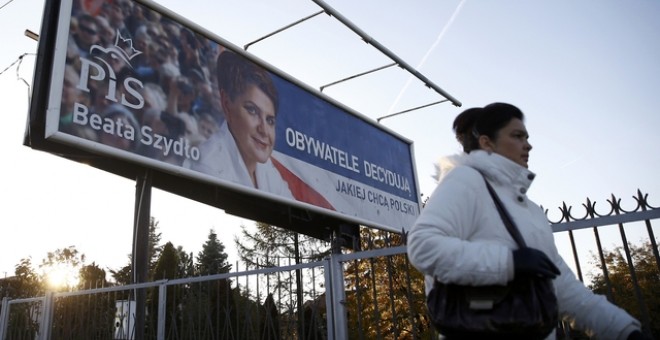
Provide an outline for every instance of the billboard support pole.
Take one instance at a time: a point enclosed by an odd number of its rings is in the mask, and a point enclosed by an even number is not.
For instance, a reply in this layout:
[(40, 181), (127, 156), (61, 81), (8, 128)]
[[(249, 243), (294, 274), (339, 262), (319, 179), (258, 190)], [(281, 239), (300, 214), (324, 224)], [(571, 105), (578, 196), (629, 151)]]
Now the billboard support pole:
[(323, 92), (324, 89), (330, 86), (332, 86), (348, 80), (354, 79), (361, 76), (365, 75), (391, 67), (397, 65), (396, 63), (391, 63), (368, 71), (367, 71), (351, 76), (333, 82), (322, 86), (319, 89), (320, 92)]
[(325, 12), (323, 11), (319, 11), (295, 22), (279, 29), (269, 34), (249, 43), (245, 45), (244, 46), (244, 50), (247, 51), (250, 46), (267, 38), (268, 38), (285, 30), (301, 23), (305, 21), (323, 13)]
[[(134, 284), (146, 282), (148, 273), (149, 259), (149, 233), (152, 180), (152, 174), (150, 169), (145, 169), (144, 173), (136, 177), (136, 188), (133, 241), (132, 258), (132, 283)], [(134, 290), (134, 297), (136, 306), (135, 317), (135, 335), (134, 339), (140, 340), (144, 339), (146, 303), (146, 292), (144, 288)]]
[(443, 100), (442, 100), (416, 107), (397, 112), (390, 114), (377, 118), (377, 122), (380, 122), (381, 120), (405, 113), (424, 108), (442, 103), (448, 101), (447, 99)]

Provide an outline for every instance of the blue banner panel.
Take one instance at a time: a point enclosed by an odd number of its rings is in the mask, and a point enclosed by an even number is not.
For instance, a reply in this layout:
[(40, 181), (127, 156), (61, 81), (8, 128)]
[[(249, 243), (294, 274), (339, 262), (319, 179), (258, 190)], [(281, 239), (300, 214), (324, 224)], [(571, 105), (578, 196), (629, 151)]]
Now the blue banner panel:
[(350, 221), (394, 231), (411, 226), (420, 209), (411, 144), (274, 68), (193, 24), (154, 4), (118, 0), (110, 1), (62, 1), (46, 127), (46, 137), (100, 154), (124, 159), (193, 179), (205, 181), (239, 191), (344, 218)]

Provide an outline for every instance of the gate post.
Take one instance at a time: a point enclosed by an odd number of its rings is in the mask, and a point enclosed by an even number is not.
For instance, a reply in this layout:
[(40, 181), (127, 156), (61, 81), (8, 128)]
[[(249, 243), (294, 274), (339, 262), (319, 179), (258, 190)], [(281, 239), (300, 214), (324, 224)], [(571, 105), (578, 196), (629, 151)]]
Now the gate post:
[(7, 297), (3, 297), (2, 301), (2, 305), (0, 308), (0, 340), (4, 340), (6, 337), (8, 327), (9, 315), (9, 298)]
[[(333, 306), (334, 302), (332, 290), (333, 290), (332, 276), (331, 271), (331, 262), (330, 258), (325, 258), (323, 262), (324, 262), (324, 275), (326, 291), (325, 295), (326, 305), (326, 319), (327, 339), (335, 339), (334, 334), (334, 310)], [(0, 338), (0, 340), (5, 340), (1, 338)]]
[(50, 339), (52, 326), (53, 317), (54, 309), (54, 292), (50, 291), (47, 292), (42, 301), (41, 312), (41, 320), (39, 332), (39, 339)]
[(339, 258), (341, 254), (341, 245), (344, 241), (339, 237), (335, 237), (332, 242), (332, 252), (329, 258), (329, 274), (326, 274), (326, 282), (330, 283), (331, 301), (328, 305), (331, 309), (332, 318), (328, 317), (328, 338), (340, 340), (348, 339), (348, 329), (347, 314), (345, 305), (346, 299), (345, 294), (344, 273), (342, 264)]
[(166, 332), (166, 323), (169, 321), (171, 322), (172, 320), (167, 320), (166, 316), (167, 310), (166, 308), (167, 304), (167, 285), (165, 284), (168, 280), (164, 280), (159, 286), (158, 304), (157, 325), (157, 339), (161, 340), (166, 338), (165, 330)]

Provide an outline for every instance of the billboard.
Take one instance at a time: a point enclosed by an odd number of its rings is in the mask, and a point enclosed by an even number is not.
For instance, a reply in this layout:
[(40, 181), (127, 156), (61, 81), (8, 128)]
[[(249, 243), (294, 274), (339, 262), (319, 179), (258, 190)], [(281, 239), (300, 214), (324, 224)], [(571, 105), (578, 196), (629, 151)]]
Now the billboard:
[[(47, 1), (47, 6), (58, 11), (57, 20), (44, 18), (44, 26), (56, 27), (54, 36), (42, 28), (42, 44), (52, 44), (52, 64), (42, 70), (49, 74), (35, 76), (35, 84), (40, 78), (49, 84), (40, 86), (44, 105), (39, 104), (39, 95), (32, 101), (30, 135), (43, 128), (44, 150), (55, 144), (90, 155), (171, 175), (184, 187), (187, 183), (221, 188), (226, 197), (217, 199), (220, 207), (233, 204), (230, 197), (249, 197), (243, 204), (274, 202), (281, 207), (291, 207), (345, 221), (397, 232), (412, 225), (420, 210), (420, 204), (411, 142), (370, 120), (200, 27), (151, 2), (120, 0)], [(43, 105), (43, 124), (35, 124), (36, 111)], [(233, 209), (251, 218), (251, 207)]]

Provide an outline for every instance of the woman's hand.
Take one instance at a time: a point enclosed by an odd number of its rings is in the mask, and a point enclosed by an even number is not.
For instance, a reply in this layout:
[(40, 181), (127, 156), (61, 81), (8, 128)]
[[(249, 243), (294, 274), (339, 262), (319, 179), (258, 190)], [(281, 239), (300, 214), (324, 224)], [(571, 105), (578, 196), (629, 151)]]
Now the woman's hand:
[(554, 263), (550, 260), (546, 254), (539, 250), (534, 248), (521, 248), (513, 251), (514, 270), (516, 275), (522, 274), (533, 275), (550, 278), (553, 279), (561, 273)]

